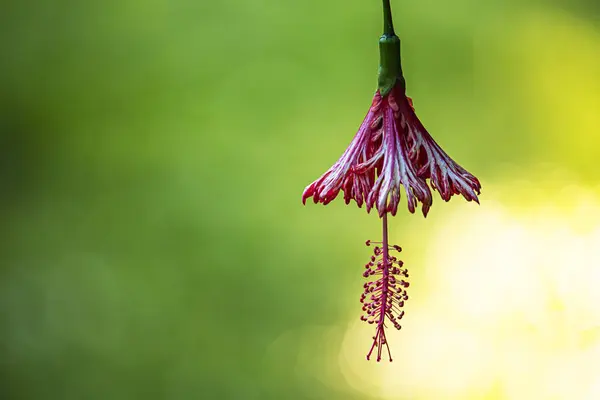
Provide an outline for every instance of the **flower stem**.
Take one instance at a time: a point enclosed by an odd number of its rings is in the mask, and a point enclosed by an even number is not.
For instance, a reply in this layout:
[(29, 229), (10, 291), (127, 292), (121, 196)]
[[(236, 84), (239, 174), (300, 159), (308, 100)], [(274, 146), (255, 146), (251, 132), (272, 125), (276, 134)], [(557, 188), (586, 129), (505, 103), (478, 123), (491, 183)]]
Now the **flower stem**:
[(391, 36), (395, 35), (392, 18), (392, 14), (391, 9), (390, 0), (383, 0), (384, 25), (384, 35), (388, 35)]
[(394, 31), (390, 0), (383, 0), (383, 8), (384, 32), (379, 41), (380, 53), (380, 60), (378, 82), (378, 89), (381, 96), (386, 96), (397, 83), (400, 82), (404, 90), (405, 86), (401, 65), (400, 54), (400, 40)]

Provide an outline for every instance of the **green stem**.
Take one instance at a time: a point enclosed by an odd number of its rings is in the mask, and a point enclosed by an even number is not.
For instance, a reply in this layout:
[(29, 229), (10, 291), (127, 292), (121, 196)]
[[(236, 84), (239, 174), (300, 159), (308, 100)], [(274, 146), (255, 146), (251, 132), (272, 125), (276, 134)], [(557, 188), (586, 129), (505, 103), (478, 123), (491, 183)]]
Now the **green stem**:
[(390, 0), (383, 0), (384, 32), (379, 41), (380, 53), (380, 61), (378, 81), (378, 89), (382, 97), (386, 96), (399, 81), (404, 89), (405, 83), (402, 72), (400, 57), (400, 40), (394, 31)]
[(383, 0), (384, 25), (384, 35), (388, 35), (391, 36), (395, 35), (393, 24), (390, 0)]

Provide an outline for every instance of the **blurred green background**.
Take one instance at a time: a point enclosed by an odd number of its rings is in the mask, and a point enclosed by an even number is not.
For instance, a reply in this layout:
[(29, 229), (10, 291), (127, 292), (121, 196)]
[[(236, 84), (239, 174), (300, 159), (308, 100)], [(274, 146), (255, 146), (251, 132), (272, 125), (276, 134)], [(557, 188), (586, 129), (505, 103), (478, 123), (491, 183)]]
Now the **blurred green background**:
[(364, 117), (375, 89), (381, 19), (380, 1), (171, 0), (41, 1), (5, 2), (0, 13), (0, 354), (2, 399), (529, 399), (600, 399), (600, 302), (595, 285), (600, 282), (600, 175), (600, 6), (596, 0), (392, 1), (397, 30), (403, 42), (403, 62), (409, 93), (424, 124), (448, 153), (483, 182), (480, 208), (456, 198), (446, 205), (437, 195), (428, 219), (403, 212), (392, 220), (392, 240), (404, 246), (404, 259), (412, 274), (411, 296), (402, 332), (390, 333), (394, 364), (365, 362), (372, 329), (359, 324), (362, 265), (370, 254), (363, 241), (380, 237), (378, 218), (338, 200), (328, 206), (300, 205), (301, 190), (336, 161)]

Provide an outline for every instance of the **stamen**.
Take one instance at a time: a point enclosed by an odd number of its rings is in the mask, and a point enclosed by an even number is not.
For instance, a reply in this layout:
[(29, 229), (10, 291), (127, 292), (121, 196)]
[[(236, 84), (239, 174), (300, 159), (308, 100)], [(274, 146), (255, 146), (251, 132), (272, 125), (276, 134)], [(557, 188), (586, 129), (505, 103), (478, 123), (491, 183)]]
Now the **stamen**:
[(385, 335), (386, 319), (398, 330), (402, 328), (398, 321), (404, 316), (403, 306), (408, 297), (405, 289), (410, 284), (402, 278), (408, 278), (407, 270), (399, 268), (404, 264), (395, 257), (390, 256), (389, 251), (393, 250), (401, 252), (400, 245), (388, 245), (387, 214), (382, 216), (383, 230), (383, 242), (378, 242), (366, 240), (367, 247), (374, 243), (382, 246), (375, 246), (370, 262), (365, 265), (363, 276), (367, 278), (377, 274), (378, 279), (366, 282), (363, 286), (364, 290), (359, 302), (363, 303), (362, 309), (365, 313), (360, 319), (370, 324), (376, 324), (376, 333), (373, 337), (373, 343), (367, 355), (368, 360), (371, 356), (377, 347), (377, 361), (381, 361), (382, 353), (385, 345), (390, 361), (392, 361), (391, 352)]

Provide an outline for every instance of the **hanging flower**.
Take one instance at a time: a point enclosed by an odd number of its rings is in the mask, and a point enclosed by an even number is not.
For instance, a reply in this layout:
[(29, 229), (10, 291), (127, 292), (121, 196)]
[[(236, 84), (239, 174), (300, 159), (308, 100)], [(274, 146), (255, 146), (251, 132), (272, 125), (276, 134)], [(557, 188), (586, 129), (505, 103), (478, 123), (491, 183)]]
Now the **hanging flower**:
[(304, 205), (311, 196), (315, 203), (327, 204), (334, 200), (342, 189), (346, 205), (353, 199), (360, 208), (364, 203), (368, 212), (375, 207), (382, 220), (383, 229), (381, 247), (376, 246), (370, 262), (365, 265), (364, 277), (370, 279), (365, 285), (360, 300), (363, 305), (361, 320), (376, 325), (376, 331), (367, 360), (377, 347), (377, 361), (381, 361), (384, 346), (391, 362), (392, 358), (385, 332), (386, 322), (400, 330), (399, 320), (404, 316), (403, 306), (408, 297), (406, 292), (408, 273), (400, 260), (390, 255), (390, 251), (401, 251), (399, 246), (389, 244), (387, 214), (396, 215), (402, 191), (406, 197), (409, 211), (414, 214), (419, 202), (425, 218), (432, 204), (432, 189), (439, 192), (442, 199), (448, 202), (453, 195), (461, 195), (468, 201), (478, 202), (481, 186), (478, 180), (448, 156), (429, 134), (416, 115), (412, 101), (406, 94), (406, 86), (400, 62), (400, 40), (394, 33), (389, 0), (383, 0), (384, 18), (384, 34), (380, 39), (380, 61), (378, 87), (368, 112), (353, 140), (337, 162), (318, 179), (305, 188), (302, 197)]
[(327, 204), (337, 197), (339, 190), (343, 191), (346, 205), (353, 199), (360, 208), (364, 203), (368, 212), (375, 206), (381, 216), (387, 212), (396, 215), (401, 193), (401, 186), (406, 196), (409, 211), (413, 214), (419, 201), (422, 205), (422, 213), (426, 216), (432, 204), (432, 196), (427, 180), (432, 189), (437, 190), (446, 202), (455, 194), (461, 194), (468, 201), (477, 201), (481, 186), (478, 180), (448, 156), (429, 134), (416, 115), (410, 98), (405, 96), (404, 79), (398, 79), (389, 91), (382, 95), (381, 89), (376, 92), (368, 113), (351, 143), (337, 162), (324, 174), (305, 189), (302, 197), (303, 203), (312, 196), (315, 203)]

